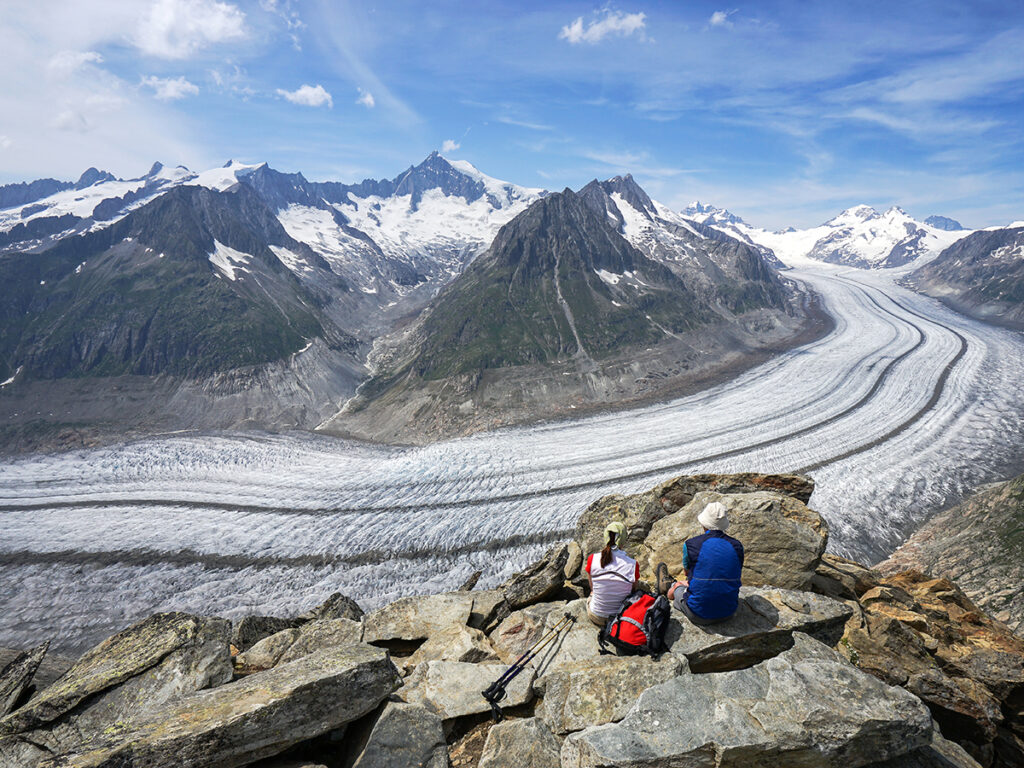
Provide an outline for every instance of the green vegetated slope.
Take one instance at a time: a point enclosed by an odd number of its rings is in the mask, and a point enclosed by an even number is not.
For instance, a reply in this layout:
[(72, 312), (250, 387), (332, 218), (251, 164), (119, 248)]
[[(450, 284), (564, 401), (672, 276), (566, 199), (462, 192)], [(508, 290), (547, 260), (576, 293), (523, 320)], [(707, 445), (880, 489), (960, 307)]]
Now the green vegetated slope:
[[(300, 251), (307, 248), (291, 240), (269, 210), (244, 187), (224, 194), (199, 187), (178, 187), (104, 230), (62, 240), (44, 253), (14, 253), (0, 259), (0, 282), (6, 287), (0, 307), (0, 376), (6, 378), (22, 367), (24, 377), (44, 379), (129, 374), (154, 375), (164, 373), (192, 376), (279, 359), (302, 348), (313, 337), (326, 335), (318, 298), (307, 292), (268, 247), (275, 243)], [(250, 257), (232, 281), (209, 260), (217, 241)]]
[[(684, 332), (714, 318), (683, 282), (666, 267), (645, 257), (576, 194), (568, 189), (540, 200), (499, 231), (490, 249), (436, 299), (423, 323), (423, 343), (404, 368), (427, 380), (499, 367), (551, 362), (581, 355), (599, 360), (628, 346), (655, 343), (669, 332)], [(598, 273), (598, 269), (610, 276), (606, 282)]]

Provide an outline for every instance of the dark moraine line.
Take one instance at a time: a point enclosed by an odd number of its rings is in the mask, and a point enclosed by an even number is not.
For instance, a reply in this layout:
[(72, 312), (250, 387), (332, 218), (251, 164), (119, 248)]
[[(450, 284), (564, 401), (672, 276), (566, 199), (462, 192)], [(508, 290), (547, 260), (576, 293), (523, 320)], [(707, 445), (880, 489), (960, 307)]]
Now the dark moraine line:
[(165, 551), (141, 548), (123, 550), (101, 551), (66, 550), (42, 552), (23, 550), (0, 553), (0, 566), (62, 565), (107, 567), (115, 565), (146, 566), (161, 564), (180, 566), (198, 565), (211, 570), (240, 570), (248, 568), (265, 569), (276, 567), (298, 568), (302, 567), (329, 568), (377, 565), (394, 560), (436, 560), (439, 556), (494, 552), (516, 547), (553, 544), (568, 539), (574, 533), (571, 528), (532, 534), (520, 534), (482, 542), (471, 542), (448, 548), (424, 547), (399, 551), (385, 550), (370, 550), (347, 556), (327, 554), (311, 554), (288, 556), (204, 553), (193, 550)]
[(887, 298), (908, 313), (944, 328), (958, 338), (960, 347), (957, 353), (944, 368), (934, 386), (929, 400), (910, 418), (874, 440), (830, 458), (795, 470), (796, 474), (805, 474), (832, 463), (837, 462), (874, 448), (890, 440), (910, 428), (934, 408), (943, 393), (947, 380), (956, 366), (966, 353), (968, 344), (965, 337), (955, 330), (943, 324), (925, 317), (914, 311), (909, 309), (891, 297)]

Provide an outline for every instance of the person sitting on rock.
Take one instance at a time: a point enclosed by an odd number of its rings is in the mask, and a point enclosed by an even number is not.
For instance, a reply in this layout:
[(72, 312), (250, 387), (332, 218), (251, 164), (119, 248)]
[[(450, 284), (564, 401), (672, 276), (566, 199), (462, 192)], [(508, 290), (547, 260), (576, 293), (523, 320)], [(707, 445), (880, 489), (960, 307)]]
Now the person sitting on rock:
[(681, 581), (674, 581), (669, 575), (667, 566), (662, 562), (657, 565), (656, 574), (659, 593), (667, 595), (676, 609), (684, 613), (693, 623), (702, 625), (713, 624), (730, 618), (737, 610), (744, 554), (742, 543), (724, 533), (729, 524), (727, 507), (720, 502), (711, 502), (698, 514), (698, 521), (704, 529), (703, 534), (689, 539), (683, 543), (683, 566), (686, 577)]
[(587, 559), (584, 570), (587, 574), (591, 592), (587, 605), (588, 616), (593, 623), (603, 627), (609, 619), (617, 615), (624, 601), (633, 591), (639, 578), (639, 564), (617, 547), (625, 536), (625, 526), (620, 522), (613, 522), (607, 526), (604, 532), (604, 547), (601, 552), (591, 554)]

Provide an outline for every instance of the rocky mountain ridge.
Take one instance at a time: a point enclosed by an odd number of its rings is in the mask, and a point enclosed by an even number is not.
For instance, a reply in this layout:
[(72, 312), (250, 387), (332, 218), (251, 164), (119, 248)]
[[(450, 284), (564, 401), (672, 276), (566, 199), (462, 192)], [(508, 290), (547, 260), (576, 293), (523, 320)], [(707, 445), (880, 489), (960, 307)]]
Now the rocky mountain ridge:
[[(18, 656), (0, 672), (0, 700), (11, 713), (0, 712), (0, 756), (10, 768), (148, 766), (374, 767), (387, 766), (559, 768), (563, 766), (776, 765), (885, 768), (1003, 768), (1024, 760), (1024, 641), (977, 609), (952, 583), (910, 572), (884, 578), (863, 566), (826, 555), (827, 525), (808, 505), (814, 483), (800, 476), (740, 474), (680, 476), (638, 495), (602, 497), (582, 514), (573, 541), (557, 545), (535, 564), (494, 589), (404, 597), (367, 615), (340, 594), (296, 619), (249, 617), (234, 625), (217, 618), (162, 613), (143, 620), (88, 651), (55, 682), (32, 693), (33, 674), (46, 648)], [(668, 554), (677, 569), (678, 543), (696, 531), (696, 513), (711, 499), (725, 503), (747, 553), (739, 611), (728, 622), (701, 628), (673, 609), (667, 633), (668, 651), (657, 658), (602, 655), (585, 612), (584, 556), (609, 520), (622, 520), (645, 571)], [(481, 691), (549, 631), (567, 620), (569, 626), (506, 687), (504, 721), (496, 725)]]

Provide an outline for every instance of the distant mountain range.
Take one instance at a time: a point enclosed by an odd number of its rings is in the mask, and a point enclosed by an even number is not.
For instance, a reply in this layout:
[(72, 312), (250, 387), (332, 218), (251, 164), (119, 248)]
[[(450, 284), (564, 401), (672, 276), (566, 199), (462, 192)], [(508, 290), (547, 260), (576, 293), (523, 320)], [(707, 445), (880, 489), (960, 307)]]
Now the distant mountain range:
[[(667, 390), (782, 344), (808, 325), (803, 295), (775, 271), (813, 259), (876, 269), (926, 261), (971, 233), (941, 216), (918, 223), (896, 207), (883, 214), (861, 205), (814, 229), (770, 234), (726, 211), (698, 203), (678, 213), (651, 199), (628, 174), (554, 194), (493, 179), (466, 163), (434, 154), (392, 178), (350, 184), (308, 181), (303, 175), (233, 161), (202, 173), (155, 164), (144, 176), (126, 181), (91, 167), (75, 183), (48, 179), (0, 187), (0, 278), (6, 287), (0, 306), (0, 408), (17, 436), (44, 431), (40, 424), (91, 424), (101, 417), (117, 429), (121, 421), (178, 426), (313, 427), (337, 413), (363, 383), (341, 417), (355, 431), (390, 400), (410, 425), (409, 402), (424, 403), (438, 434), (480, 427), (491, 396), (519, 402), (507, 418), (518, 421), (536, 412), (559, 414), (569, 406), (618, 402)], [(536, 380), (556, 372), (544, 398), (536, 399)], [(112, 405), (109, 394), (121, 390), (129, 393)]]

